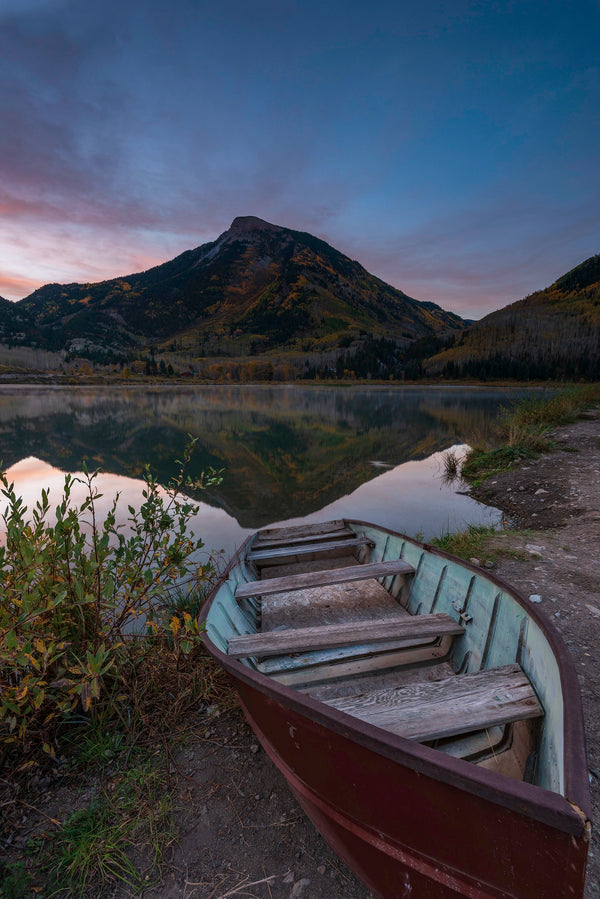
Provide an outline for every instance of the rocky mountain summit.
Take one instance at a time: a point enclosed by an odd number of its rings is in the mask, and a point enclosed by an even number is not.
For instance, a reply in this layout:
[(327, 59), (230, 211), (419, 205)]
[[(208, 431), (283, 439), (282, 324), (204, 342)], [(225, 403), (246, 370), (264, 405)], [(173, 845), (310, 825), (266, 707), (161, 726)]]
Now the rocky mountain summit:
[(277, 366), (277, 379), (346, 377), (392, 379), (446, 378), (600, 379), (600, 255), (592, 256), (549, 286), (472, 323), (430, 302), (420, 302), (368, 272), (362, 265), (313, 235), (272, 224), (254, 216), (237, 217), (222, 235), (149, 270), (97, 283), (47, 284), (16, 304), (0, 299), (0, 344), (37, 351), (55, 351), (55, 360), (86, 357), (96, 363), (136, 361), (154, 374), (173, 363), (175, 370), (190, 370), (209, 380), (270, 380)]

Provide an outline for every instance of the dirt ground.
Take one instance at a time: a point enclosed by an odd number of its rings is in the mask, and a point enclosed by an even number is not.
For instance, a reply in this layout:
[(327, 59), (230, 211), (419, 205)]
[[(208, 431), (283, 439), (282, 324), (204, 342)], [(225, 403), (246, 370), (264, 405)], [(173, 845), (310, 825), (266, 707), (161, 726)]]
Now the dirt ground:
[(518, 551), (519, 558), (499, 556), (496, 573), (503, 579), (519, 588), (526, 596), (538, 598), (541, 609), (563, 636), (572, 655), (580, 684), (585, 724), (594, 828), (589, 855), (585, 899), (598, 899), (600, 895), (600, 417), (592, 411), (589, 418), (558, 430), (555, 435), (560, 450), (523, 465), (520, 469), (500, 475), (471, 493), (477, 498), (502, 509), (519, 529), (532, 529), (522, 537), (516, 534), (494, 538), (490, 548)]
[[(177, 837), (170, 848), (160, 881), (144, 892), (145, 899), (225, 899), (233, 896), (260, 899), (366, 899), (373, 896), (331, 851), (303, 813), (238, 712), (219, 714), (217, 708), (198, 709), (194, 738), (177, 755), (173, 772), (178, 781)], [(562, 429), (556, 435), (562, 449), (494, 479), (472, 495), (502, 509), (520, 531), (493, 538), (479, 562), (494, 560), (497, 574), (535, 600), (563, 635), (573, 655), (581, 686), (588, 744), (590, 780), (595, 821), (600, 821), (600, 668), (597, 661), (600, 632), (600, 419), (593, 417)], [(598, 833), (593, 833), (585, 899), (600, 898), (600, 841)], [(63, 784), (63, 796), (53, 796), (47, 807), (56, 816), (68, 801), (67, 792), (81, 793), (80, 784)], [(133, 895), (127, 889), (117, 888), (109, 894), (116, 899)]]

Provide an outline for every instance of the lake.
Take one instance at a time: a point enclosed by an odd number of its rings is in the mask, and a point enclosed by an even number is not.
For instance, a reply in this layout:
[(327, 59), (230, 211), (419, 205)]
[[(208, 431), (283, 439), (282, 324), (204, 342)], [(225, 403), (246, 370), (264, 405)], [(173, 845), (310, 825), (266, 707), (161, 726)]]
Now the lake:
[(140, 503), (144, 465), (148, 463), (163, 483), (175, 472), (189, 433), (198, 439), (190, 472), (193, 477), (209, 467), (224, 469), (222, 485), (202, 495), (194, 526), (208, 549), (230, 553), (255, 529), (276, 523), (325, 520), (344, 516), (371, 521), (427, 539), (472, 523), (497, 524), (502, 515), (442, 483), (442, 455), (448, 448), (462, 449), (486, 436), (501, 407), (511, 406), (524, 391), (457, 387), (334, 387), (279, 385), (275, 386), (179, 386), (57, 387), (13, 385), (0, 388), (0, 460), (30, 508), (45, 487), (51, 487), (51, 499), (58, 501), (65, 472), (78, 473), (84, 463), (103, 472), (99, 480), (105, 508), (118, 490), (125, 519), (128, 505)]

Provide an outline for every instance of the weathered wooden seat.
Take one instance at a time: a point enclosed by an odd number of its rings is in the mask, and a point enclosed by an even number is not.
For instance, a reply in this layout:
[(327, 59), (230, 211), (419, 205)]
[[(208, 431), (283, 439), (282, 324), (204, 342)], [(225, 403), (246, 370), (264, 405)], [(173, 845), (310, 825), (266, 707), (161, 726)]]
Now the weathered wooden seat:
[(392, 560), (385, 562), (380, 562), (357, 565), (341, 568), (335, 568), (282, 577), (244, 583), (238, 585), (235, 591), (235, 599), (244, 599), (253, 596), (260, 596), (324, 586), (400, 574), (414, 574), (414, 567), (403, 560)]
[(281, 559), (290, 556), (298, 556), (312, 554), (330, 553), (331, 551), (356, 549), (362, 546), (373, 546), (373, 542), (366, 537), (353, 537), (341, 540), (332, 540), (324, 542), (313, 542), (280, 546), (270, 548), (251, 550), (246, 555), (246, 561), (257, 562)]
[(542, 717), (543, 710), (529, 681), (519, 665), (513, 664), (476, 673), (447, 678), (440, 681), (424, 683), (327, 700), (328, 705), (388, 731), (418, 742), (426, 742), (480, 730), (525, 719)]
[(237, 658), (250, 656), (265, 657), (363, 644), (381, 644), (393, 641), (434, 639), (438, 637), (463, 634), (465, 629), (445, 613), (419, 616), (402, 616), (395, 618), (387, 618), (299, 628), (289, 628), (284, 630), (250, 634), (233, 637), (229, 640), (228, 654)]
[(281, 546), (289, 546), (317, 540), (322, 541), (356, 537), (355, 532), (348, 527), (343, 519), (326, 522), (293, 526), (266, 529), (259, 531), (253, 544), (253, 549)]

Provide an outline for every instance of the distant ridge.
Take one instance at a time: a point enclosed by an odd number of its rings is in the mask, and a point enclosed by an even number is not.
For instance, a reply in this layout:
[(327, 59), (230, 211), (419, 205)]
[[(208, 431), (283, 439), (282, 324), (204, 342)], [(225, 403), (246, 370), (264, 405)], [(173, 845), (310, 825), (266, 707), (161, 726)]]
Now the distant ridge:
[(239, 216), (218, 238), (145, 271), (97, 283), (47, 284), (16, 304), (0, 298), (0, 344), (32, 350), (19, 355), (34, 368), (38, 350), (57, 352), (47, 364), (84, 358), (96, 363), (137, 363), (136, 373), (155, 374), (182, 371), (212, 380), (286, 380), (293, 377), (408, 379), (433, 378), (600, 379), (600, 255), (592, 256), (545, 288), (476, 322), (468, 322), (430, 302), (420, 302), (391, 286), (319, 238), (249, 216)]
[(428, 375), (488, 377), (512, 377), (520, 379), (581, 378), (600, 380), (600, 254), (591, 257), (555, 281), (551, 286), (503, 308), (472, 324), (455, 339), (453, 346), (425, 360), (422, 371)]

